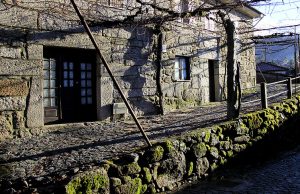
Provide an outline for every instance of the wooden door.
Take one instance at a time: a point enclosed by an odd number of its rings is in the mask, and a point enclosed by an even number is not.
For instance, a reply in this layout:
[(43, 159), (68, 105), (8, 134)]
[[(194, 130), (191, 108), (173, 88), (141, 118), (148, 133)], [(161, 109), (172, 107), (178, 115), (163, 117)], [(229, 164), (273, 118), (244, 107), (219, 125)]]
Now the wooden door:
[(90, 50), (74, 49), (57, 49), (52, 48), (47, 50), (50, 54), (57, 62), (57, 74), (58, 80), (57, 82), (59, 90), (57, 94), (57, 98), (58, 100), (57, 104), (59, 115), (59, 122), (68, 122), (91, 121), (96, 120), (96, 97), (95, 93), (96, 89), (95, 74), (95, 61), (96, 61), (94, 52)]

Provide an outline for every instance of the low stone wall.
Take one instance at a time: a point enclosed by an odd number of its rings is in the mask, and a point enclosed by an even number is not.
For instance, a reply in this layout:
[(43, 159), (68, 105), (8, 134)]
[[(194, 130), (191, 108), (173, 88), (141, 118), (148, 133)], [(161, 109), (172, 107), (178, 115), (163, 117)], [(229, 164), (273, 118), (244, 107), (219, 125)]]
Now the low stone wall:
[(232, 121), (208, 128), (201, 129), (156, 143), (154, 146), (148, 149), (141, 150), (121, 158), (102, 162), (100, 166), (84, 173), (80, 173), (71, 178), (65, 186), (65, 192), (69, 194), (80, 193), (133, 193), (137, 194), (142, 193), (154, 193), (168, 190), (172, 190), (188, 180), (197, 180), (209, 175), (215, 170), (246, 150), (252, 147), (262, 140), (267, 139), (273, 135), (280, 136), (282, 131), (289, 131), (297, 132), (295, 128), (287, 127), (287, 124), (294, 124), (299, 121), (299, 116), (300, 96), (299, 96), (274, 105), (270, 108), (256, 112), (244, 115), (237, 121)]

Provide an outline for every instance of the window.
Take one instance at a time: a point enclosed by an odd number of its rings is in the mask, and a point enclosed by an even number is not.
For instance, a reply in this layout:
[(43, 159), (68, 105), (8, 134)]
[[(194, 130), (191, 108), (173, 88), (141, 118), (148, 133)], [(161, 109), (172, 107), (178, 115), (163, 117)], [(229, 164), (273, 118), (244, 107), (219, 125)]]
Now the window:
[(81, 74), (80, 74), (81, 92), (81, 104), (85, 105), (86, 104), (90, 104), (94, 103), (92, 101), (92, 64), (88, 63), (81, 63), (80, 66)]
[(214, 14), (210, 13), (205, 17), (204, 24), (205, 22), (205, 29), (207, 30), (214, 31), (215, 29), (215, 21), (214, 21), (216, 18)]
[(51, 59), (44, 59), (44, 66), (43, 70), (44, 74), (44, 85), (43, 89), (44, 99), (43, 97), (44, 103), (44, 107), (55, 107), (57, 104), (57, 89), (56, 84), (57, 86), (56, 69), (56, 63), (55, 59), (49, 58)]
[(104, 5), (107, 5), (113, 7), (119, 8), (123, 8), (124, 6), (124, 0), (100, 0), (99, 2)]
[(187, 57), (179, 57), (179, 56), (175, 58), (175, 75), (174, 73), (175, 80), (189, 80), (190, 78), (190, 69), (189, 58)]

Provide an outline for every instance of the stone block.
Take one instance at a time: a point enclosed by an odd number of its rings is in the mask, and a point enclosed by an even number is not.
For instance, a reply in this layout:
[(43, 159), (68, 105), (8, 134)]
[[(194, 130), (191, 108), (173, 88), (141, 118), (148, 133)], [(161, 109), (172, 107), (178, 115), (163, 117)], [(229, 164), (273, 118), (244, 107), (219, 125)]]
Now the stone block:
[(0, 96), (26, 96), (28, 93), (28, 85), (27, 81), (23, 80), (10, 79), (6, 79), (4, 80), (0, 80)]
[(25, 110), (26, 104), (26, 97), (1, 97), (0, 100), (0, 111), (7, 111), (12, 110), (10, 111), (17, 110)]
[(10, 117), (8, 116), (10, 115), (0, 115), (0, 142), (7, 139), (12, 137), (12, 122)]
[(0, 49), (0, 56), (2, 57), (9, 58), (20, 59), (21, 57), (22, 48), (18, 47), (13, 47), (1, 46)]
[(39, 60), (43, 59), (43, 46), (41, 45), (30, 44), (30, 46), (29, 44), (27, 48), (28, 52), (28, 59), (41, 59)]
[(0, 75), (30, 75), (30, 76), (34, 75), (38, 75), (38, 76), (42, 75), (43, 61), (41, 60), (22, 60), (10, 59), (0, 58)]
[(31, 10), (19, 8), (20, 7), (11, 7), (9, 10), (5, 11), (1, 11), (0, 14), (1, 21), (0, 22), (1, 25), (12, 26), (23, 27), (36, 28), (37, 26), (37, 16), (38, 16), (37, 12)]
[(42, 79), (41, 79), (38, 77), (34, 77), (32, 80), (32, 81), (29, 93), (29, 101), (26, 114), (25, 116), (27, 119), (27, 127), (40, 127), (44, 125), (44, 110), (43, 105), (42, 90), (43, 92), (42, 83)]

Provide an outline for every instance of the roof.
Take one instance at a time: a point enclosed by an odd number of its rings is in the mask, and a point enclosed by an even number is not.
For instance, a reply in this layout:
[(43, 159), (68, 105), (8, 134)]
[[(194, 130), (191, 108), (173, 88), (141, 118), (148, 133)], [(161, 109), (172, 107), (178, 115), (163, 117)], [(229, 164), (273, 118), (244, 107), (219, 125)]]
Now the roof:
[[(249, 5), (240, 5), (235, 8), (235, 10), (236, 10), (245, 15), (252, 18), (261, 18), (264, 14), (256, 9)], [(234, 0), (221, 0), (221, 2), (226, 4), (227, 3), (235, 3), (238, 1)]]
[(257, 71), (266, 72), (270, 72), (285, 71), (290, 71), (290, 69), (288, 68), (277, 65), (271, 62), (260, 62), (260, 63), (256, 65), (257, 69)]

